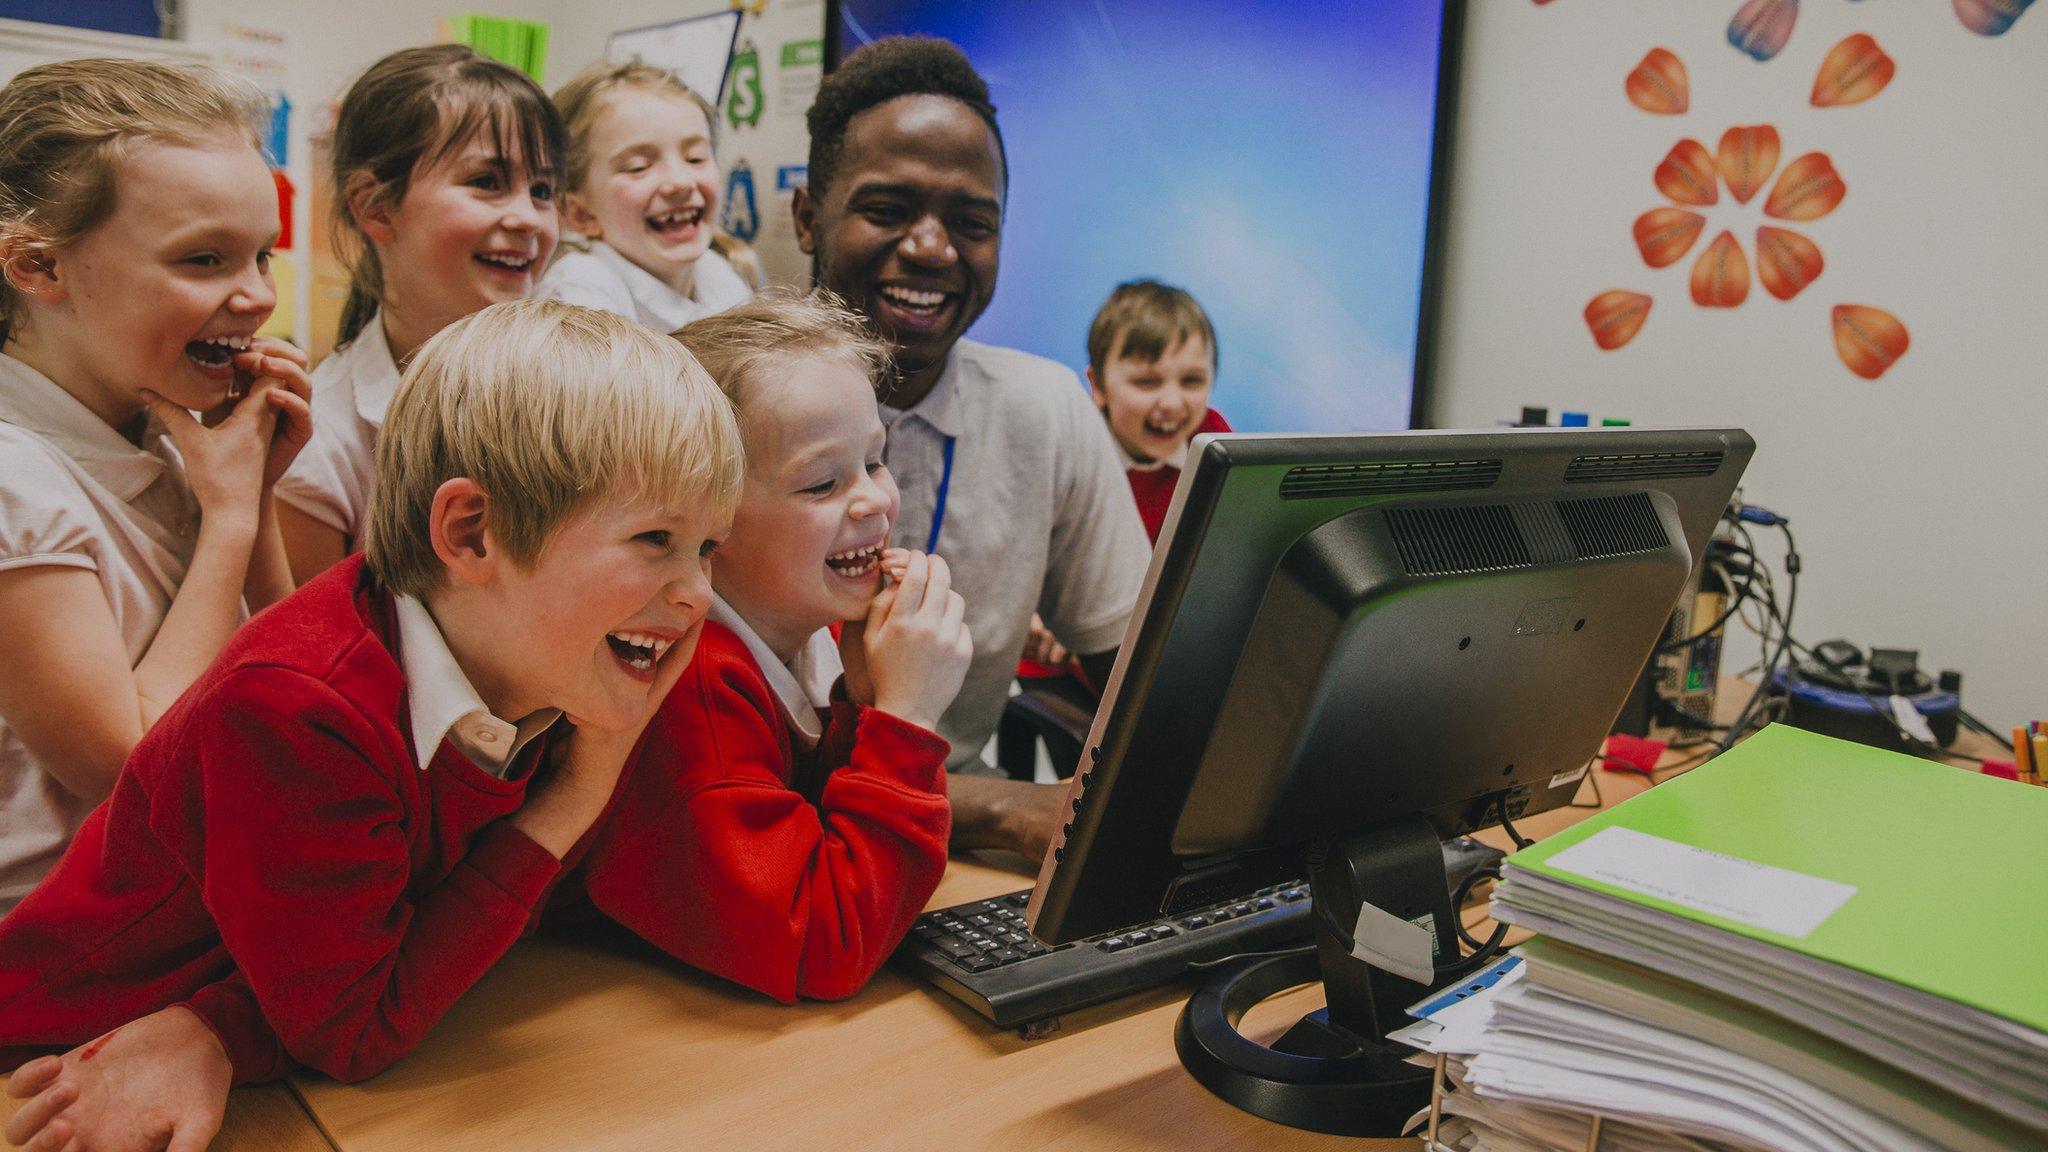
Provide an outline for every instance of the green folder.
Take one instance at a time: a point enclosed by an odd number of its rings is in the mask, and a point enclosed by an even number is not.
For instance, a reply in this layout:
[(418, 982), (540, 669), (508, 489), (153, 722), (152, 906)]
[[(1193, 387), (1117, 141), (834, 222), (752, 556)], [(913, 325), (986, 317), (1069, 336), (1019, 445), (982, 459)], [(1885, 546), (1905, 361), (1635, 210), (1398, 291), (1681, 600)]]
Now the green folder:
[[(1510, 876), (1518, 869), (1852, 969), (2048, 1032), (2048, 790), (1974, 774), (1961, 769), (1777, 725), (1768, 728), (1710, 762), (1509, 857)], [(1667, 880), (1681, 890), (1695, 878), (1684, 870), (1665, 875), (1663, 866), (1692, 848), (1734, 859), (1724, 867), (1762, 866), (1737, 902), (1769, 903), (1793, 893), (1792, 917), (1807, 920), (1789, 930), (1764, 926), (1770, 915), (1717, 913), (1715, 901), (1685, 890), (1676, 899), (1650, 894)], [(1623, 884), (1589, 877), (1586, 854), (1639, 845), (1679, 854)], [(1844, 886), (1854, 890), (1834, 904), (1809, 898)], [(1556, 859), (1611, 829), (1625, 829), (1567, 857), (1562, 868)], [(1725, 864), (1700, 857), (1702, 873), (1721, 870)]]

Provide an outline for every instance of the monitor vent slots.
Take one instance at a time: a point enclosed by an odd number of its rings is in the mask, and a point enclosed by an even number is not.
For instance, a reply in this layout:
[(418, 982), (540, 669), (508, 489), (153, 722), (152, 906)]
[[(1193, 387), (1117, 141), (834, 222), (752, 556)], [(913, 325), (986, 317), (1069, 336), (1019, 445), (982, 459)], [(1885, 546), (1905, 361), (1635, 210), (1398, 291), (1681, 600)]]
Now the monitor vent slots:
[(1387, 509), (1383, 515), (1391, 537), (1395, 542), (1405, 570), (1412, 574), (1437, 574), (1528, 567), (1532, 562), (1529, 548), (1509, 507), (1501, 505)]
[(1383, 494), (1409, 494), (1490, 488), (1499, 478), (1502, 467), (1500, 460), (1423, 460), (1344, 465), (1303, 466), (1290, 469), (1280, 481), (1280, 494), (1283, 499), (1323, 498)]
[(1720, 468), (1724, 459), (1724, 451), (1716, 450), (1684, 452), (1589, 455), (1575, 457), (1566, 467), (1564, 478), (1567, 483), (1599, 483), (1713, 476)]
[(1558, 501), (1556, 507), (1579, 557), (1609, 556), (1660, 550), (1670, 545), (1669, 537), (1648, 493), (1637, 492), (1624, 495)]

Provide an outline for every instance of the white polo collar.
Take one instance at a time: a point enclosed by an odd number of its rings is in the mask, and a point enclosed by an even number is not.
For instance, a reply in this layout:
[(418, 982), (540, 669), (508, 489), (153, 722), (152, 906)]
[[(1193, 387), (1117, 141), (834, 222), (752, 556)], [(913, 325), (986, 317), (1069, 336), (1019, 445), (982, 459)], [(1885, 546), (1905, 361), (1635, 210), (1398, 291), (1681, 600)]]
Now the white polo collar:
[(881, 405), (885, 423), (893, 427), (897, 417), (915, 416), (946, 437), (957, 437), (960, 432), (959, 399), (962, 369), (961, 340), (949, 350), (940, 378), (923, 398), (909, 408), (898, 408), (885, 404)]
[(805, 747), (814, 746), (822, 736), (823, 727), (819, 712), (830, 708), (830, 691), (844, 670), (838, 650), (829, 629), (821, 629), (811, 635), (787, 666), (782, 662), (744, 619), (724, 599), (715, 597), (707, 618), (733, 631), (746, 646), (776, 696), (785, 722), (797, 730)]
[(380, 309), (340, 354), (346, 361), (351, 378), (351, 389), (357, 413), (371, 427), (380, 429), (400, 380), (400, 372), (391, 351)]
[(444, 738), (451, 740), (482, 769), (501, 778), (524, 745), (551, 726), (562, 715), (558, 709), (543, 709), (513, 724), (492, 714), (460, 667), (426, 606), (414, 596), (394, 596), (398, 628), (399, 658), (405, 678), (411, 728), (419, 769), (426, 770)]
[(53, 444), (98, 483), (124, 502), (131, 502), (163, 475), (168, 465), (158, 450), (166, 433), (155, 415), (148, 416), (141, 448), (131, 443), (78, 399), (41, 372), (12, 357), (0, 353), (0, 420), (36, 433)]

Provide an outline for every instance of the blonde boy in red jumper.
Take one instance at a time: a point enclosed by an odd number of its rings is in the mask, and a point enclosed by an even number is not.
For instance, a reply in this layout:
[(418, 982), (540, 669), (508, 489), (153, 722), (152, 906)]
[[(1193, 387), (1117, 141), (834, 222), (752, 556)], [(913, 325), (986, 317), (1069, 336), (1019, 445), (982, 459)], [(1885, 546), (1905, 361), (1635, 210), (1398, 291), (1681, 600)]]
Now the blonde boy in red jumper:
[[(662, 912), (692, 902), (698, 885), (660, 826), (668, 812), (626, 799), (640, 778), (629, 754), (693, 653), (710, 600), (709, 557), (728, 526), (743, 467), (732, 413), (703, 372), (674, 342), (607, 314), (549, 302), (498, 304), (450, 326), (422, 347), (390, 406), (363, 556), (344, 562), (250, 624), (147, 738), (59, 867), (0, 927), (0, 1046), (91, 1044), (19, 1070), (9, 1090), (33, 1098), (8, 1126), (10, 1140), (114, 1131), (123, 1146), (202, 1146), (219, 1122), (227, 1083), (274, 1078), (295, 1062), (352, 1081), (397, 1061), (547, 908), (590, 906), (735, 979), (778, 958), (790, 941), (737, 929), (716, 949), (688, 938), (710, 927)], [(943, 862), (945, 823), (854, 796), (842, 822)], [(725, 851), (751, 852), (744, 828), (729, 828)]]

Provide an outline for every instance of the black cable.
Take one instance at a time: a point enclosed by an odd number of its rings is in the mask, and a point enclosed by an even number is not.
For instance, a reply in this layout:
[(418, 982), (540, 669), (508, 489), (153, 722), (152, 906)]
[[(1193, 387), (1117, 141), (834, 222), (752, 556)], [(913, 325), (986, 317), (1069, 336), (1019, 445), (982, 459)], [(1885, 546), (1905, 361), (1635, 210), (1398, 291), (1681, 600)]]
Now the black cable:
[(1535, 841), (1519, 834), (1513, 825), (1507, 809), (1508, 794), (1504, 792), (1497, 796), (1497, 807), (1501, 826), (1510, 838), (1518, 851), (1529, 847)]
[(2002, 734), (1959, 705), (1958, 710), (1959, 719), (1966, 725), (1980, 734), (2003, 744), (2009, 739), (2009, 733)]
[(1282, 949), (1237, 953), (1211, 960), (1189, 962), (1186, 966), (1190, 971), (1206, 971), (1231, 965), (1244, 961), (1295, 956), (1315, 952), (1315, 944), (1309, 944)]
[[(1796, 608), (1799, 576), (1803, 567), (1789, 522), (1781, 518), (1776, 525), (1786, 536), (1785, 569), (1788, 579), (1786, 604), (1782, 613), (1778, 610), (1776, 589), (1767, 584), (1764, 605), (1768, 613), (1762, 638), (1764, 656), (1757, 686), (1735, 723), (1719, 742), (1719, 749), (1725, 751), (1747, 732), (1758, 707), (1774, 684), (1774, 670), (1789, 657), (1793, 642), (1791, 630)], [(1769, 624), (1773, 621), (1778, 624), (1780, 640), (1775, 656), (1770, 649)], [(1753, 551), (1753, 544), (1745, 527), (1737, 527)]]
[(1463, 924), (1461, 912), (1466, 900), (1475, 884), (1481, 880), (1499, 881), (1500, 873), (1497, 867), (1489, 865), (1476, 869), (1461, 881), (1452, 896), (1453, 922), (1457, 936), (1468, 947), (1477, 951), (1486, 948), (1487, 944), (1472, 936)]
[[(1745, 582), (1738, 588), (1731, 588), (1729, 592), (1729, 604), (1713, 622), (1689, 637), (1660, 644), (1653, 652), (1657, 655), (1670, 654), (1690, 648), (1716, 634), (1722, 627), (1752, 595), (1756, 579), (1753, 567), (1745, 565)], [(1741, 550), (1730, 547), (1730, 554), (1745, 554)], [(1757, 559), (1752, 556), (1752, 563)]]

